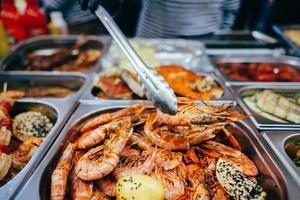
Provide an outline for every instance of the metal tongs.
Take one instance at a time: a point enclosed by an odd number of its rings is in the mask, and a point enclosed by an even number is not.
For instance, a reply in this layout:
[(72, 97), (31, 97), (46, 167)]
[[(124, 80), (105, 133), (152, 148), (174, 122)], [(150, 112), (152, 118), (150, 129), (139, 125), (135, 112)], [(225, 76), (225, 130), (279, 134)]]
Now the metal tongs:
[(99, 18), (110, 34), (114, 39), (119, 46), (123, 51), (133, 66), (138, 76), (138, 78), (142, 85), (144, 91), (148, 99), (153, 102), (155, 106), (157, 106), (160, 110), (169, 114), (176, 114), (177, 110), (177, 100), (175, 95), (173, 91), (162, 77), (155, 71), (147, 67), (140, 57), (139, 57), (126, 38), (122, 32), (111, 17), (102, 6), (99, 6), (95, 13)]

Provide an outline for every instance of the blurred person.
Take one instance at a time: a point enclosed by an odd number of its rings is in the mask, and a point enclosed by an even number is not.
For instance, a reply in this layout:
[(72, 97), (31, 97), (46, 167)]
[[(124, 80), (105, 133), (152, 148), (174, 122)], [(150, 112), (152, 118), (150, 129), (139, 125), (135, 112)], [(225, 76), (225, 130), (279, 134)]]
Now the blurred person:
[[(239, 8), (240, 0), (142, 0), (142, 8), (137, 28), (136, 36), (141, 37), (184, 37), (182, 38), (191, 37), (204, 37), (212, 34), (217, 31), (226, 31), (230, 30), (235, 20), (238, 9)], [(105, 0), (79, 0), (82, 8), (84, 10), (89, 8), (92, 12), (96, 10), (99, 5), (105, 3)]]
[[(82, 10), (80, 5), (77, 0), (42, 0), (43, 7), (48, 16), (49, 16), (51, 12), (55, 11), (59, 11), (62, 12), (64, 20), (67, 22), (70, 34), (100, 34), (106, 32), (98, 18), (93, 14)], [(105, 5), (105, 7), (112, 11), (113, 13), (117, 8), (115, 7), (118, 7), (117, 3), (113, 4), (107, 1)]]

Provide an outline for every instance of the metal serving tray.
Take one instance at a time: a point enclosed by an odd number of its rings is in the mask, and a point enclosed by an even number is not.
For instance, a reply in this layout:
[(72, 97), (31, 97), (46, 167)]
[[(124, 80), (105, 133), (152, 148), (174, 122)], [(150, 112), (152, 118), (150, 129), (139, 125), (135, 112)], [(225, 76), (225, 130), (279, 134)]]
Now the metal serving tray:
[(87, 76), (83, 74), (75, 73), (68, 73), (68, 75), (63, 73), (60, 75), (56, 75), (52, 73), (44, 73), (40, 72), (34, 75), (28, 73), (11, 72), (7, 73), (1, 73), (0, 78), (0, 82), (6, 81), (9, 82), (23, 81), (29, 83), (31, 79), (35, 84), (40, 83), (43, 79), (50, 83), (53, 81), (58, 81), (62, 84), (71, 81), (77, 84), (81, 82), (82, 84), (74, 94), (63, 98), (25, 98), (18, 100), (14, 107), (12, 115), (14, 115), (24, 111), (32, 110), (36, 110), (46, 114), (50, 117), (55, 124), (45, 139), (31, 159), (23, 169), (23, 170), (19, 172), (17, 176), (1, 187), (0, 188), (0, 199), (12, 199), (16, 192), (20, 190), (34, 171), (58, 135), (60, 131), (63, 127), (70, 115), (75, 108), (77, 104), (77, 100), (80, 96), (83, 90), (87, 84)]
[(257, 128), (261, 130), (293, 130), (298, 129), (300, 128), (300, 124), (284, 123), (276, 122), (268, 119), (257, 114), (249, 108), (242, 98), (241, 93), (247, 91), (247, 90), (258, 89), (264, 89), (285, 90), (290, 90), (299, 91), (300, 93), (300, 88), (299, 84), (289, 85), (282, 85), (278, 83), (276, 84), (259, 84), (258, 83), (248, 86), (243, 85), (237, 86), (239, 85), (232, 85), (232, 91), (238, 103), (249, 116), (250, 114), (250, 118)]
[[(29, 39), (24, 42), (19, 44), (8, 56), (4, 58), (1, 64), (1, 69), (7, 71), (16, 71), (16, 67), (22, 67), (26, 59), (25, 57), (27, 53), (34, 52), (40, 50), (51, 50), (63, 47), (72, 47), (76, 41), (80, 37), (77, 35), (72, 35), (68, 36), (42, 36)], [(110, 41), (110, 37), (105, 37), (87, 36), (88, 39), (87, 46), (90, 47), (101, 50), (101, 56), (97, 64), (88, 71), (86, 73), (97, 70), (100, 65), (101, 58), (104, 52), (105, 52)]]
[[(66, 96), (62, 98), (54, 98), (57, 99), (73, 99), (72, 96), (79, 92), (79, 90), (85, 86), (89, 84), (89, 79), (87, 75), (79, 73), (67, 73), (37, 72), (33, 73), (29, 72), (15, 72), (0, 72), (0, 88), (4, 86), (5, 82), (7, 85), (7, 90), (16, 90), (27, 89), (33, 87), (61, 87), (69, 89), (73, 91), (73, 94)], [(49, 98), (51, 97), (46, 97)]]
[[(229, 63), (269, 63), (280, 64), (278, 63), (290, 65), (293, 67), (298, 71), (300, 70), (300, 59), (295, 57), (287, 56), (276, 56), (278, 57), (270, 56), (242, 56), (237, 57), (235, 56), (229, 56), (227, 57), (217, 57), (213, 58), (212, 62), (214, 63), (215, 69), (215, 73), (222, 77), (226, 84), (235, 85), (235, 84), (240, 85), (244, 85), (255, 84), (259, 82), (245, 82), (232, 79), (230, 77), (223, 75), (219, 69), (218, 65), (220, 64)], [(294, 82), (262, 82), (265, 84), (275, 84), (273, 83), (287, 84), (296, 83)]]
[[(203, 43), (199, 41), (188, 40), (180, 39), (153, 39), (135, 38), (128, 40), (132, 43), (134, 43), (141, 47), (153, 49), (154, 53), (154, 58), (157, 62), (157, 66), (166, 65), (178, 65), (183, 66), (194, 71), (210, 72), (214, 69), (208, 57), (205, 52), (205, 48)], [(109, 49), (103, 57), (102, 61), (102, 65), (103, 69), (114, 67), (120, 67), (120, 63), (122, 58), (122, 51), (113, 40)], [(147, 65), (147, 58), (145, 61)], [(157, 67), (155, 66), (149, 66), (152, 67)]]
[[(106, 100), (117, 102), (121, 102), (125, 100), (107, 99), (102, 99), (97, 97), (96, 94), (97, 89), (94, 87), (95, 83), (95, 80), (98, 74), (94, 73), (90, 76), (92, 80), (93, 80), (84, 92), (81, 98), (81, 101), (88, 101), (92, 100), (99, 101), (108, 101)], [(196, 72), (198, 74), (204, 76), (206, 76), (210, 74), (214, 77), (214, 79), (219, 86), (223, 89), (224, 93), (220, 99), (212, 100), (208, 100), (211, 101), (226, 100), (233, 101), (234, 99), (233, 95), (232, 95), (228, 86), (226, 86), (222, 79), (215, 74), (214, 73)], [(134, 100), (144, 100), (142, 99), (131, 99)]]
[[(123, 103), (101, 102), (103, 103), (80, 104), (55, 142), (31, 177), (15, 199), (49, 199), (50, 189), (50, 177), (63, 150), (70, 141), (74, 141), (77, 138), (80, 128), (85, 121), (102, 113), (108, 112), (116, 109), (125, 107), (132, 104), (132, 101), (124, 101)], [(260, 170), (261, 178), (258, 180), (267, 192), (269, 199), (297, 199), (297, 194), (295, 194), (296, 189), (294, 187), (293, 182), (290, 186), (291, 181), (287, 181), (286, 176), (283, 176), (276, 164), (270, 157), (263, 146), (260, 144), (260, 140), (257, 136), (258, 134), (255, 128), (248, 124), (250, 122), (248, 121), (232, 124), (232, 128), (235, 129), (234, 134), (241, 144), (242, 144), (243, 150), (256, 164)]]
[[(266, 131), (261, 133), (263, 137), (271, 148), (275, 153), (282, 163), (287, 169), (291, 175), (295, 180), (298, 184), (300, 189), (300, 169), (296, 167), (296, 166), (285, 151), (285, 145), (292, 142), (294, 140), (300, 141), (300, 129), (296, 131)], [(298, 190), (298, 194), (299, 196), (299, 192)]]

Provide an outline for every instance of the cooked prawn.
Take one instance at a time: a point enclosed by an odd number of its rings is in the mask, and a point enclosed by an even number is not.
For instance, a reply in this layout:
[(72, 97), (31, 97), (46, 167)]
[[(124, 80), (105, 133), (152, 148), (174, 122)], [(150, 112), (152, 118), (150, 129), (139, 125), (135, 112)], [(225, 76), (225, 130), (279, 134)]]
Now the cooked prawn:
[(140, 149), (145, 150), (150, 149), (152, 146), (152, 144), (147, 137), (141, 134), (137, 133), (134, 132), (130, 137), (129, 140), (130, 145), (137, 145)]
[(191, 164), (186, 167), (187, 169), (187, 174), (190, 185), (187, 189), (188, 189), (188, 195), (190, 199), (197, 200), (209, 200), (209, 193), (205, 186), (204, 176), (203, 175), (203, 171), (200, 166), (199, 164)]
[(95, 181), (95, 182), (100, 190), (107, 196), (110, 197), (115, 197), (116, 195), (116, 188), (117, 182), (114, 177), (110, 176), (112, 175), (107, 175), (109, 176), (106, 176), (99, 180)]
[(203, 124), (224, 123), (228, 123), (241, 120), (247, 117), (246, 115), (242, 115), (237, 112), (231, 111), (232, 105), (234, 104), (224, 105), (213, 107), (212, 105), (205, 103), (201, 106), (195, 104), (195, 102), (188, 99), (180, 98), (178, 105), (178, 112), (174, 115), (169, 115), (160, 111), (161, 110), (157, 109), (158, 121), (162, 123), (166, 124), (170, 126), (185, 126), (193, 124)]
[[(70, 174), (70, 179), (71, 189), (72, 199), (75, 200), (90, 200), (93, 194), (93, 182), (89, 181), (84, 181), (82, 180), (75, 174), (74, 167), (73, 167)], [(76, 151), (73, 160), (73, 164), (77, 164), (76, 163), (80, 158), (83, 154), (84, 153), (80, 151)]]
[(92, 198), (89, 200), (109, 200), (109, 198), (101, 191), (97, 188), (95, 188), (93, 192)]
[(163, 129), (159, 127), (157, 128), (156, 129), (154, 125), (157, 120), (157, 115), (155, 114), (150, 114), (150, 115), (147, 120), (145, 125), (144, 128), (145, 135), (149, 138), (149, 140), (160, 147), (167, 149), (174, 150), (185, 150), (189, 148), (189, 143), (186, 139), (183, 134), (173, 134), (167, 129)]
[(128, 116), (134, 117), (133, 118), (138, 116), (144, 111), (145, 107), (144, 105), (138, 104), (134, 104), (134, 105), (112, 113), (108, 113), (102, 114), (90, 120), (81, 128), (81, 132), (84, 133), (86, 132), (94, 129), (101, 125), (105, 124), (116, 119)]
[(116, 179), (118, 179), (124, 176), (134, 175), (138, 174), (149, 175), (152, 171), (156, 165), (154, 157), (156, 152), (156, 150), (155, 149), (151, 149), (147, 151), (143, 151), (141, 155), (130, 155), (122, 159), (122, 163), (121, 161), (118, 166), (114, 169), (113, 173)]
[(69, 172), (72, 165), (72, 162), (73, 156), (75, 152), (75, 145), (71, 143), (70, 143), (65, 150), (62, 155), (56, 167), (52, 173), (51, 180), (51, 200), (61, 200), (65, 199), (67, 185), (67, 181)]
[(205, 149), (204, 153), (207, 155), (217, 158), (221, 158), (235, 167), (244, 174), (248, 176), (257, 176), (258, 174), (258, 170), (253, 161), (249, 159), (246, 155), (239, 151), (235, 149), (220, 143), (213, 141), (208, 141), (208, 142), (201, 144), (201, 147)]
[(110, 132), (114, 131), (123, 123), (122, 119), (120, 120), (115, 120), (107, 124), (102, 125), (95, 129), (87, 132), (82, 135), (76, 140), (75, 144), (78, 149), (86, 149), (90, 147), (94, 146), (102, 142)]
[(81, 157), (75, 166), (75, 171), (77, 175), (82, 179), (87, 181), (92, 180), (99, 179), (105, 176), (111, 172), (116, 167), (119, 162), (119, 157), (133, 131), (131, 121), (129, 117), (123, 118), (123, 124), (115, 132), (110, 134), (110, 137), (105, 144), (94, 148), (90, 150), (85, 154)]

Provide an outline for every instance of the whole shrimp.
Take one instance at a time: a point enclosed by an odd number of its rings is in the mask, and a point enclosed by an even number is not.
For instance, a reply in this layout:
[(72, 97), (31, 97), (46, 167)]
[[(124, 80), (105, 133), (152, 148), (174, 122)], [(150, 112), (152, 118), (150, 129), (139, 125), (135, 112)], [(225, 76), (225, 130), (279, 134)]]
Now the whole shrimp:
[(235, 167), (241, 172), (246, 175), (249, 176), (257, 176), (259, 172), (257, 168), (251, 159), (248, 158), (245, 154), (240, 151), (228, 146), (224, 145), (224, 144), (212, 141), (209, 141), (200, 145), (202, 146), (200, 147), (204, 148), (204, 152), (205, 154), (214, 158), (221, 158)]
[(127, 118), (123, 118), (123, 123), (115, 132), (110, 134), (109, 139), (102, 145), (94, 148), (90, 150), (85, 154), (81, 157), (75, 166), (75, 172), (77, 176), (86, 181), (100, 179), (110, 173), (116, 167), (119, 162), (119, 157), (133, 131), (130, 117), (125, 117)]
[(185, 126), (193, 124), (207, 124), (220, 123), (220, 122), (224, 123), (228, 123), (241, 120), (247, 117), (246, 115), (242, 115), (237, 112), (231, 111), (232, 105), (234, 104), (224, 105), (213, 107), (212, 105), (205, 103), (201, 106), (198, 105), (192, 100), (184, 98), (180, 98), (178, 105), (178, 112), (173, 116), (162, 112), (157, 108), (158, 122), (166, 124), (170, 126)]
[(80, 131), (83, 133), (94, 129), (101, 125), (105, 124), (116, 119), (117, 119), (128, 116), (133, 117), (131, 118), (137, 117), (144, 111), (145, 107), (144, 105), (139, 104), (135, 104), (131, 106), (121, 110), (111, 113), (107, 113), (99, 115), (99, 116), (94, 118), (89, 121), (82, 127)]
[(67, 185), (67, 181), (70, 169), (71, 169), (73, 156), (75, 152), (75, 145), (71, 143), (70, 143), (64, 151), (60, 159), (57, 164), (57, 165), (52, 174), (51, 179), (51, 200), (61, 200), (65, 199)]
[[(72, 199), (75, 200), (89, 200), (92, 198), (93, 194), (93, 182), (89, 181), (84, 181), (79, 178), (75, 173), (74, 171), (74, 167), (73, 167), (70, 174), (70, 179), (71, 189)], [(76, 151), (73, 160), (73, 165), (77, 164), (76, 163), (83, 154), (83, 152), (81, 151)]]
[(98, 187), (106, 196), (111, 197), (115, 197), (116, 195), (116, 188), (117, 182), (113, 176), (112, 175), (108, 175), (98, 180), (95, 181), (95, 182)]
[(198, 200), (209, 200), (209, 193), (205, 186), (205, 183), (203, 174), (203, 170), (201, 168), (199, 164), (189, 164), (191, 165), (187, 165), (187, 176), (190, 183), (190, 186), (186, 189), (188, 189), (188, 193), (189, 199)]
[(120, 120), (115, 120), (107, 124), (102, 125), (95, 129), (87, 132), (82, 135), (76, 140), (75, 144), (78, 149), (86, 149), (90, 147), (94, 146), (102, 142), (110, 132), (115, 131), (118, 129), (123, 122), (122, 118), (121, 120), (119, 119)]
[(157, 120), (157, 115), (155, 114), (151, 114), (148, 118), (145, 124), (144, 129), (145, 134), (149, 139), (152, 142), (160, 147), (167, 149), (176, 150), (184, 150), (189, 149), (189, 142), (188, 142), (183, 134), (172, 134), (168, 129), (164, 130), (160, 127), (155, 128), (155, 124)]
[(129, 155), (126, 157), (122, 159), (122, 163), (121, 161), (118, 166), (114, 169), (113, 173), (116, 179), (118, 179), (124, 176), (134, 175), (139, 174), (145, 175), (149, 175), (152, 171), (156, 165), (155, 160), (156, 150), (155, 148), (144, 151), (143, 151), (141, 155)]

